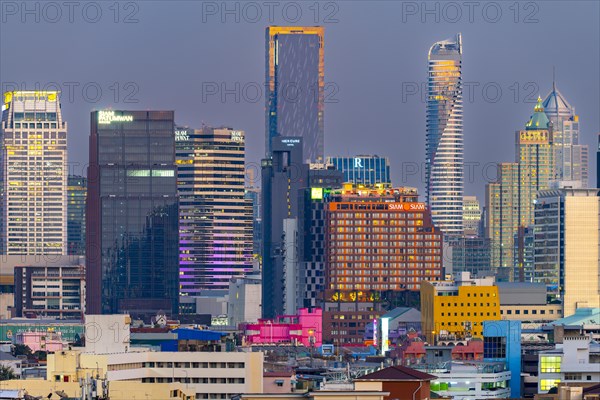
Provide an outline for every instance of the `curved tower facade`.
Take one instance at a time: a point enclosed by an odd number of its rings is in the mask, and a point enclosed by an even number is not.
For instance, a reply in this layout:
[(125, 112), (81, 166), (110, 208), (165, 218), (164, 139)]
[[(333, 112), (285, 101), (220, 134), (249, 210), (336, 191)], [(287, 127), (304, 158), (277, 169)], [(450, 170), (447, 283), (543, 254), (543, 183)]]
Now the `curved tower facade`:
[(461, 74), (462, 40), (460, 33), (454, 38), (434, 43), (429, 52), (428, 61), (428, 86), (426, 128), (426, 186), (427, 202), (431, 211), (433, 224), (449, 236), (462, 235), (463, 231), (464, 156), (463, 135), (462, 78)]

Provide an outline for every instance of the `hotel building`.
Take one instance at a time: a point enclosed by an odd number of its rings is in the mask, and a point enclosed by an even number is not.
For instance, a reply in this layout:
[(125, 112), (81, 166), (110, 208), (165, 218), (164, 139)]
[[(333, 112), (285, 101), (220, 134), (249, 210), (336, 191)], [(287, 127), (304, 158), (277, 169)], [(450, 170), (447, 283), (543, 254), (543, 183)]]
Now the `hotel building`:
[(345, 183), (351, 183), (359, 185), (368, 185), (382, 184), (391, 185), (390, 168), (389, 157), (380, 157), (376, 155), (358, 155), (354, 157), (327, 157), (327, 164), (332, 164), (337, 171), (342, 171)]
[(253, 239), (252, 235), (253, 213), (251, 199), (245, 198), (245, 135), (243, 131), (226, 128), (214, 128), (205, 126), (201, 129), (177, 128), (175, 133), (177, 160), (177, 174), (179, 201), (180, 253), (180, 295), (197, 296), (208, 292), (220, 291), (222, 295), (228, 292), (231, 278), (243, 276), (252, 270), (252, 255)]
[(341, 190), (331, 191), (326, 209), (326, 266), (324, 300), (324, 341), (335, 344), (360, 343), (364, 340), (365, 326), (385, 312), (382, 303), (393, 300), (406, 293), (418, 291), (420, 282), (426, 280), (439, 280), (442, 276), (442, 233), (433, 226), (429, 212), (424, 203), (419, 202), (416, 188), (394, 188), (359, 189), (348, 183)]
[(5, 93), (0, 132), (1, 153), (0, 158), (1, 208), (0, 217), (0, 253), (10, 255), (61, 255), (67, 253), (67, 123), (63, 120), (58, 91), (16, 91)]

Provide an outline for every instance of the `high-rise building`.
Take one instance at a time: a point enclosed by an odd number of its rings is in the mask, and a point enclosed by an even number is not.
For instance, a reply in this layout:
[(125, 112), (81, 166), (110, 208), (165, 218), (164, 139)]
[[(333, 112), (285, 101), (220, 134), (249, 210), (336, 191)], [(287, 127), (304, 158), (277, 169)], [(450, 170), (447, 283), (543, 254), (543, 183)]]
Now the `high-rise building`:
[(302, 138), (286, 137), (274, 137), (271, 147), (271, 157), (262, 160), (262, 199), (263, 235), (262, 266), (263, 318), (272, 318), (283, 313), (285, 285), (284, 274), (284, 263), (286, 255), (284, 228), (284, 220), (297, 217), (298, 190), (306, 186), (308, 179), (308, 165), (302, 162)]
[(193, 296), (205, 295), (209, 292), (221, 291), (223, 295), (228, 291), (231, 278), (243, 276), (252, 269), (252, 202), (245, 197), (245, 132), (229, 128), (214, 128), (205, 126), (201, 129), (176, 128), (175, 135), (176, 140), (178, 195), (179, 193), (180, 271), (179, 276), (180, 294)]
[(67, 200), (67, 230), (68, 248), (67, 250), (69, 255), (85, 255), (85, 216), (87, 189), (87, 178), (80, 176), (68, 175)]
[(579, 189), (564, 188), (560, 189), (540, 191), (535, 206), (535, 230), (534, 281), (547, 284), (549, 294), (552, 298), (562, 300), (564, 316), (574, 315), (576, 308), (589, 307), (597, 307), (600, 303), (600, 261), (599, 248), (600, 216), (599, 189)]
[(525, 130), (517, 131), (515, 135), (516, 155), (516, 163), (499, 163), (497, 182), (486, 185), (486, 205), (488, 222), (486, 235), (491, 241), (491, 267), (497, 269), (501, 280), (513, 280), (514, 256), (514, 237), (520, 227), (526, 227), (532, 225), (534, 221), (534, 215), (533, 210), (537, 192), (549, 188), (553, 169), (552, 127), (544, 111), (541, 99), (539, 97), (533, 114), (526, 126)]
[(324, 162), (324, 27), (311, 27), (289, 26), (290, 27), (272, 26), (266, 28), (266, 128), (265, 147), (268, 158), (272, 152), (272, 138), (279, 136), (291, 136), (303, 138), (303, 161)]
[(575, 114), (575, 110), (558, 90), (554, 82), (552, 89), (543, 102), (543, 106), (546, 114), (553, 126), (552, 129), (554, 157), (554, 163), (553, 180), (560, 181), (577, 181), (581, 182), (581, 187), (585, 189), (588, 185), (588, 146), (579, 144), (579, 116)]
[[(272, 144), (272, 157), (262, 160), (262, 197), (261, 212), (263, 224), (263, 317), (272, 318), (285, 312), (292, 312), (295, 305), (305, 305), (302, 297), (309, 289), (303, 280), (313, 272), (307, 272), (303, 267), (315, 266), (314, 274), (318, 273), (320, 257), (312, 258), (312, 247), (307, 250), (305, 246), (315, 246), (313, 241), (319, 239), (319, 229), (323, 229), (322, 225), (311, 228), (305, 225), (309, 221), (298, 215), (310, 217), (311, 211), (307, 211), (304, 197), (306, 188), (320, 188), (337, 187), (341, 185), (342, 175), (331, 166), (324, 164), (306, 164), (302, 162), (302, 139), (291, 137), (275, 137)], [(311, 259), (316, 264), (305, 264)]]
[(1, 149), (0, 164), (1, 201), (0, 214), (0, 253), (10, 255), (61, 255), (67, 253), (67, 123), (63, 120), (58, 91), (16, 91), (5, 93), (0, 134)]
[(416, 295), (421, 281), (428, 280), (436, 281), (442, 279), (442, 233), (432, 224), (430, 214), (424, 203), (418, 201), (417, 189), (411, 188), (388, 188), (360, 189), (348, 183), (341, 190), (333, 191), (326, 206), (326, 267), (323, 322), (324, 340), (334, 344), (361, 343), (364, 339), (366, 325), (386, 312), (384, 304), (391, 304), (409, 297), (411, 293)]
[(481, 213), (480, 204), (476, 196), (463, 196), (463, 219), (464, 235), (473, 237), (474, 236), (479, 236), (480, 233), (479, 230), (481, 218)]
[(177, 185), (175, 157), (174, 111), (125, 111), (107, 110), (92, 112), (88, 172), (88, 194), (86, 214), (86, 262), (87, 300), (86, 308), (88, 314), (104, 314), (128, 312), (133, 316), (143, 316), (154, 315), (158, 312), (178, 313), (179, 249)]
[(446, 236), (463, 235), (464, 154), (463, 137), (462, 70), (462, 40), (460, 32), (456, 37), (435, 43), (430, 49), (428, 59), (428, 85), (426, 127), (426, 187), (427, 203), (430, 209), (434, 225), (443, 231)]
[(384, 184), (391, 185), (390, 170), (390, 163), (388, 157), (380, 157), (376, 155), (358, 155), (354, 157), (327, 157), (327, 163), (333, 165), (335, 169), (343, 173), (344, 182), (349, 183), (367, 185)]

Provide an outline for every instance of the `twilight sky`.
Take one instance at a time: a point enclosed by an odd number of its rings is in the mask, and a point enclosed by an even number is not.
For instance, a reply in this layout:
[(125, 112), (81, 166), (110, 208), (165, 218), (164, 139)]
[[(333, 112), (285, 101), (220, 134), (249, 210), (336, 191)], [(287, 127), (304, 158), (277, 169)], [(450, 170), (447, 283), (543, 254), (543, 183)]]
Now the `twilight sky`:
[[(249, 163), (258, 163), (264, 151), (264, 112), (265, 26), (270, 25), (325, 25), (325, 79), (327, 86), (325, 113), (325, 147), (327, 155), (375, 154), (391, 157), (393, 184), (418, 187), (423, 195), (423, 178), (414, 168), (422, 169), (425, 150), (425, 105), (420, 94), (427, 75), (427, 53), (432, 43), (463, 32), (464, 127), (466, 172), (465, 194), (476, 194), (483, 203), (484, 184), (495, 177), (495, 169), (485, 164), (514, 160), (514, 131), (523, 128), (533, 110), (538, 93), (543, 97), (551, 90), (553, 65), (556, 69), (557, 87), (575, 108), (581, 119), (581, 142), (590, 145), (590, 183), (595, 182), (596, 133), (600, 132), (600, 3), (596, 1), (466, 2), (323, 1), (271, 2), (151, 1), (45, 2), (0, 1), (0, 80), (3, 90), (44, 88), (62, 90), (62, 109), (69, 126), (69, 160), (75, 173), (81, 174), (88, 155), (89, 113), (95, 109), (175, 109), (178, 124), (199, 127), (202, 122), (212, 125), (225, 125), (246, 131)], [(231, 91), (227, 95), (211, 94), (215, 87)]]

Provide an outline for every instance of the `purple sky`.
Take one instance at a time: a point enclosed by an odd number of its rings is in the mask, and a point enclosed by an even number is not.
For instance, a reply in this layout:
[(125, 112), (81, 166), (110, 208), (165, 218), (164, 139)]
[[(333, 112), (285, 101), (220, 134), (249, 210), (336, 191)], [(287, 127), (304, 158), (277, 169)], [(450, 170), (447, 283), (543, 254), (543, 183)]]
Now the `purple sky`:
[[(376, 154), (391, 157), (393, 183), (418, 187), (422, 194), (423, 182), (419, 175), (402, 176), (424, 161), (425, 133), (425, 105), (419, 96), (406, 93), (427, 78), (427, 52), (432, 43), (463, 32), (463, 79), (472, 89), (472, 99), (465, 88), (464, 105), (465, 160), (475, 175), (466, 177), (466, 194), (476, 194), (483, 202), (486, 163), (514, 160), (514, 131), (523, 127), (532, 112), (537, 95), (545, 96), (551, 88), (553, 65), (556, 69), (557, 86), (580, 115), (582, 142), (591, 145), (590, 182), (595, 182), (596, 133), (600, 132), (600, 2), (584, 1), (484, 2), (476, 2), (471, 10), (468, 2), (369, 2), (357, 1), (291, 2), (252, 2), (147, 1), (115, 3), (111, 1), (76, 3), (71, 10), (62, 3), (14, 2), (0, 1), (0, 78), (3, 90), (13, 88), (14, 83), (29, 89), (58, 83), (63, 91), (63, 112), (69, 125), (69, 159), (77, 173), (86, 162), (90, 111), (111, 106), (116, 109), (175, 109), (178, 123), (197, 127), (201, 124), (226, 125), (247, 131), (248, 162), (258, 163), (264, 151), (264, 95), (254, 90), (264, 83), (265, 53), (264, 30), (267, 25), (325, 25), (325, 79), (329, 86), (325, 115), (325, 148), (328, 155)], [(202, 92), (215, 84), (238, 92), (225, 97)], [(487, 176), (494, 179), (494, 169), (489, 167)], [(103, 94), (96, 96), (98, 86)], [(498, 98), (496, 88), (503, 90)]]

